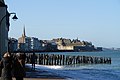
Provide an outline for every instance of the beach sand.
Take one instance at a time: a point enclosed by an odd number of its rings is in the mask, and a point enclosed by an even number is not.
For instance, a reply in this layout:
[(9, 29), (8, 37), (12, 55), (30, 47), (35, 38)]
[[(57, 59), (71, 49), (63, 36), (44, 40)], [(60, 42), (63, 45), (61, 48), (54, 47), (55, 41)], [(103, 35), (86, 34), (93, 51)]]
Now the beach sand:
[[(24, 80), (65, 80), (65, 77), (60, 76), (56, 74), (46, 71), (42, 69), (40, 69), (40, 70), (36, 68), (35, 70), (31, 70), (31, 66), (26, 66), (27, 70), (26, 71), (26, 78), (25, 76)], [(15, 80), (14, 78), (13, 80)]]

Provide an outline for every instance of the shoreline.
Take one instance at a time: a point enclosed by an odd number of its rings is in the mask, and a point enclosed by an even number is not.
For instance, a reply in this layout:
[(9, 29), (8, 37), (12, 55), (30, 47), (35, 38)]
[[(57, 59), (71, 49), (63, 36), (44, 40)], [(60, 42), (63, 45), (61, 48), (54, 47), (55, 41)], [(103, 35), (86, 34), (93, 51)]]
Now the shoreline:
[[(38, 79), (43, 80), (63, 80), (67, 79), (63, 76), (58, 75), (51, 72), (46, 71), (46, 70), (35, 68), (35, 70), (33, 70), (31, 66), (26, 65), (26, 77), (24, 77), (24, 80), (40, 80)], [(13, 80), (14, 80), (14, 79), (13, 78)]]

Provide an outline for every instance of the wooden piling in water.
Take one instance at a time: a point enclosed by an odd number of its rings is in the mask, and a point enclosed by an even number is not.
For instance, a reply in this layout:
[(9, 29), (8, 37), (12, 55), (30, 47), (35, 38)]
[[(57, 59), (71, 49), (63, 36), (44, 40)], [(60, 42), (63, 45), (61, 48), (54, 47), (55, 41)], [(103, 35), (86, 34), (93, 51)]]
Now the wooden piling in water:
[(62, 55), (62, 65), (64, 65), (65, 59), (65, 55)]
[(32, 56), (33, 55), (35, 62), (35, 64), (44, 65), (69, 65), (84, 64), (111, 64), (111, 60), (112, 61), (110, 57), (101, 57), (87, 56), (78, 56), (80, 55), (76, 56), (65, 55), (51, 54), (38, 54), (32, 53), (34, 54), (27, 54), (27, 60), (26, 58), (27, 62), (28, 63), (32, 62), (30, 61)]

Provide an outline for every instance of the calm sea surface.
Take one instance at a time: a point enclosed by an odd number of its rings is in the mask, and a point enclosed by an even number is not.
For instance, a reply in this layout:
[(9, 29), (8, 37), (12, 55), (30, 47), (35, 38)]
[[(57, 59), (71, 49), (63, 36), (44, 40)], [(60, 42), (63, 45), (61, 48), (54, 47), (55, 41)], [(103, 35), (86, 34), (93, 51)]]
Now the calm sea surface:
[(103, 51), (101, 52), (63, 52), (47, 53), (48, 54), (57, 54), (72, 55), (79, 55), (94, 56), (109, 57), (111, 57), (112, 61), (112, 64), (95, 64), (83, 65), (79, 65), (63, 66), (39, 66), (39, 68), (41, 68), (56, 74), (67, 78), (67, 79), (76, 80), (120, 80), (120, 51)]

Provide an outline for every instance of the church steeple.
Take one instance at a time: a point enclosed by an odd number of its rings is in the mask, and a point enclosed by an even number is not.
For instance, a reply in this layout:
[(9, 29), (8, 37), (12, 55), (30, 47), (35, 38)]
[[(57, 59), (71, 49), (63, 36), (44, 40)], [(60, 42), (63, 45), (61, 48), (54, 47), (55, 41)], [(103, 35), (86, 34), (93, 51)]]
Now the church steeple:
[(23, 34), (26, 38), (25, 29), (25, 25), (24, 27), (24, 32)]
[(22, 36), (25, 37), (26, 37), (25, 30), (25, 26), (24, 24), (23, 32)]

